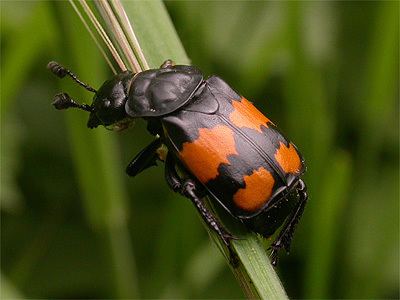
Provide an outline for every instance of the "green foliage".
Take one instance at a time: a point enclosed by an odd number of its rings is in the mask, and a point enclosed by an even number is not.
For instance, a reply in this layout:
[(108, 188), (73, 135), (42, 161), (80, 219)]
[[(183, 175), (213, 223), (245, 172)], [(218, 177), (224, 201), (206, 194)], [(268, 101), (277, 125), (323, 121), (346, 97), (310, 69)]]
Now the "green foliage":
[[(167, 298), (240, 298), (243, 294), (217, 249), (211, 245), (190, 202), (170, 192), (164, 182), (161, 167), (151, 169), (133, 180), (123, 174), (124, 166), (151, 139), (141, 121), (129, 132), (117, 134), (100, 129), (91, 131), (85, 128), (87, 116), (84, 112), (57, 112), (49, 105), (54, 94), (64, 89), (80, 101), (90, 102), (90, 95), (67, 80), (58, 88), (59, 81), (44, 68), (49, 60), (58, 60), (71, 68), (84, 80), (97, 87), (111, 74), (94, 44), (67, 2), (3, 2), (1, 6), (1, 244), (2, 297), (59, 298), (116, 297)], [(165, 2), (173, 23), (191, 61), (209, 74), (218, 74), (249, 99), (253, 100), (299, 147), (306, 158), (308, 171), (305, 179), (309, 187), (310, 201), (293, 242), (291, 255), (282, 257), (278, 271), (291, 298), (399, 298), (399, 129), (399, 2), (337, 3), (329, 2)], [(160, 33), (152, 32), (150, 27), (138, 36), (150, 57), (167, 56), (177, 51), (166, 47), (152, 47), (151, 42)], [(129, 8), (135, 2), (126, 3), (138, 25), (162, 4), (155, 2), (142, 2), (138, 9)], [(171, 21), (164, 15), (154, 19), (155, 29)], [(186, 63), (184, 52), (179, 52), (173, 59)], [(163, 62), (150, 60), (151, 67)]]

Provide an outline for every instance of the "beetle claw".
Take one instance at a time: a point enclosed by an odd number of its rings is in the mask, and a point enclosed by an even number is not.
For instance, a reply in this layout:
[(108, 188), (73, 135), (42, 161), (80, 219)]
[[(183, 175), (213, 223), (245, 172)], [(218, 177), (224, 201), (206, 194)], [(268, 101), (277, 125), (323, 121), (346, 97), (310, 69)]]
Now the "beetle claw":
[(227, 239), (230, 243), (231, 240), (242, 240), (242, 238), (240, 238), (227, 232), (223, 234), (223, 237)]
[(270, 256), (271, 264), (275, 267), (277, 266), (278, 262), (278, 256), (279, 252), (282, 247), (282, 244), (281, 246), (280, 241), (276, 241), (267, 249), (270, 250), (271, 250)]

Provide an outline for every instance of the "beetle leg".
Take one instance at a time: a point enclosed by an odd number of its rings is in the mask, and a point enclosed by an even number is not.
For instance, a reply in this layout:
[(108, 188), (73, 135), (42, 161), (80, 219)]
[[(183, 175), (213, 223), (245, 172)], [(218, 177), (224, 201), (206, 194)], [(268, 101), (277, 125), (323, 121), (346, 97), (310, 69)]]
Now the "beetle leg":
[(157, 151), (162, 145), (160, 138), (157, 138), (135, 156), (129, 164), (126, 169), (126, 173), (130, 176), (135, 176), (140, 173), (144, 170), (152, 166), (157, 166), (156, 162), (159, 158)]
[(189, 179), (184, 181), (182, 185), (182, 189), (181, 193), (192, 201), (195, 206), (208, 226), (216, 232), (222, 240), (224, 244), (228, 249), (231, 263), (235, 268), (238, 264), (238, 258), (236, 254), (232, 248), (230, 241), (236, 238), (233, 236), (224, 229), (212, 213), (208, 209), (201, 198), (196, 194), (196, 183), (192, 180)]
[(197, 195), (196, 189), (196, 183), (190, 179), (186, 179), (182, 185), (182, 189), (181, 193), (192, 201), (204, 220), (223, 240), (225, 245), (228, 246), (231, 239), (235, 238), (229, 233), (220, 225), (218, 221), (205, 205), (202, 199)]
[(170, 67), (175, 66), (175, 62), (170, 59), (167, 59), (167, 60), (163, 62), (163, 64), (159, 67), (162, 68), (166, 68)]
[(238, 259), (230, 244), (230, 240), (235, 239), (235, 237), (230, 234), (223, 228), (215, 217), (208, 209), (202, 200), (203, 194), (201, 191), (203, 189), (191, 179), (182, 180), (179, 176), (176, 170), (176, 164), (175, 160), (171, 154), (168, 154), (165, 163), (165, 178), (167, 182), (171, 189), (182, 194), (182, 195), (191, 200), (201, 215), (206, 224), (211, 228), (218, 234), (229, 251), (231, 264), (236, 267), (238, 263)]
[(308, 199), (307, 190), (305, 183), (301, 180), (299, 180), (297, 191), (299, 197), (299, 201), (297, 205), (286, 221), (281, 231), (278, 236), (272, 244), (271, 247), (272, 250), (270, 256), (272, 265), (276, 266), (278, 261), (278, 253), (280, 249), (284, 248), (288, 252), (289, 252), (292, 239), (295, 228), (303, 213), (306, 204)]

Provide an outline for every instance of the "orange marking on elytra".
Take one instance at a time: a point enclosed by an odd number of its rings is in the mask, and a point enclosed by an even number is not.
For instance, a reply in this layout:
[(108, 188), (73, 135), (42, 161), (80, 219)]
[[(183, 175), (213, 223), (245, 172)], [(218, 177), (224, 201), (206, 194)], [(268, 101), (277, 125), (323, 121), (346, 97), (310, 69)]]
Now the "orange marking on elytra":
[(263, 167), (258, 168), (260, 169), (254, 171), (251, 175), (244, 176), (245, 188), (241, 188), (234, 194), (233, 199), (236, 206), (243, 210), (252, 212), (257, 210), (260, 208), (270, 199), (275, 181), (271, 173)]
[(292, 143), (289, 143), (289, 147), (286, 147), (285, 143), (280, 142), (280, 146), (277, 150), (275, 154), (275, 157), (278, 163), (281, 167), (286, 173), (299, 173), (301, 169), (302, 165), (300, 157)]
[(261, 125), (268, 127), (267, 123), (271, 121), (260, 112), (251, 102), (244, 98), (239, 101), (232, 101), (232, 103), (234, 110), (229, 116), (230, 121), (239, 128), (244, 127), (254, 129), (261, 132)]
[(192, 142), (186, 142), (183, 144), (183, 148), (180, 154), (182, 160), (192, 173), (203, 183), (204, 183), (218, 176), (218, 168), (221, 163), (229, 163), (227, 156), (234, 154), (238, 154), (235, 147), (235, 143), (232, 130), (226, 126), (220, 125), (210, 129), (206, 128), (199, 128), (199, 138)]

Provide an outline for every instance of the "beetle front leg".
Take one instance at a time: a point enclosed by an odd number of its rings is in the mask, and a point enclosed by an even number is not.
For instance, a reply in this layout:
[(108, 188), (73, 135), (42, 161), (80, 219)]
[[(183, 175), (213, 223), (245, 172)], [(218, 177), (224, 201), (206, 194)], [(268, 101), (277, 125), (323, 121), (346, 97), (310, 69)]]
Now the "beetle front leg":
[(130, 176), (134, 177), (135, 176), (151, 166), (157, 166), (156, 161), (160, 159), (158, 155), (157, 150), (161, 147), (162, 143), (160, 138), (157, 138), (136, 155), (129, 164), (126, 169), (126, 173)]
[(303, 213), (306, 204), (308, 199), (307, 190), (305, 183), (301, 180), (299, 180), (297, 190), (299, 197), (299, 201), (297, 205), (286, 221), (281, 231), (278, 236), (272, 244), (271, 247), (272, 250), (270, 256), (272, 265), (276, 266), (278, 261), (278, 252), (283, 248), (288, 252), (289, 252), (292, 239), (295, 228)]

